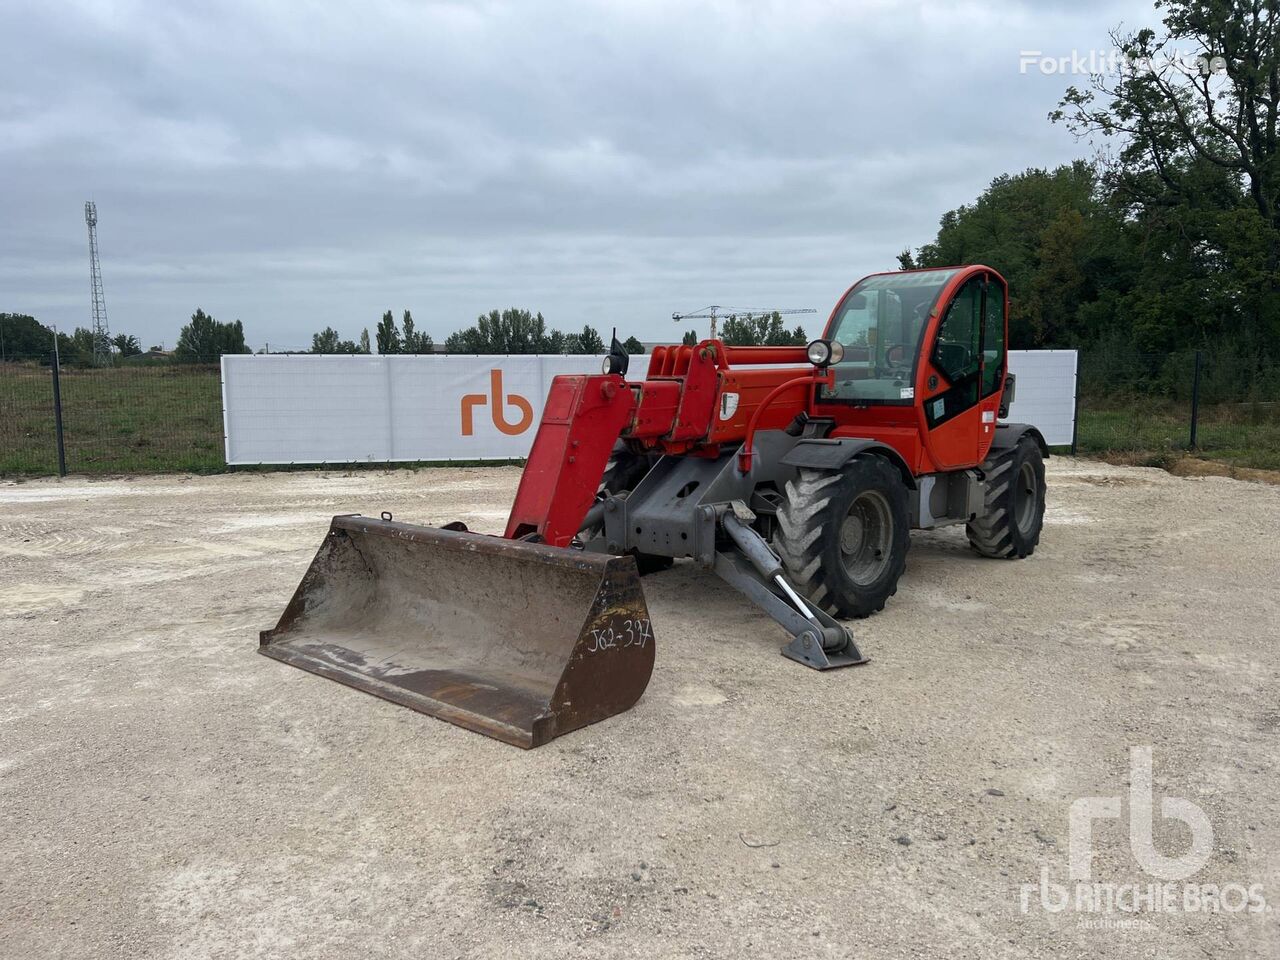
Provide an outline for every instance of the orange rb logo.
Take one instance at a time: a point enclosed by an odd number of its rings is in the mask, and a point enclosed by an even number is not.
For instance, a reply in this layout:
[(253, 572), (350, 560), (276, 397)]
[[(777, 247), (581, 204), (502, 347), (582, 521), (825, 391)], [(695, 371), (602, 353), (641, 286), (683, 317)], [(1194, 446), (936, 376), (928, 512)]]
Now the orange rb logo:
[[(490, 372), (490, 379), (492, 402), (490, 409), (493, 424), (502, 433), (509, 436), (517, 435), (528, 429), (533, 420), (533, 410), (529, 401), (522, 396), (515, 394), (505, 396), (505, 403), (516, 408), (519, 412), (519, 417), (516, 423), (508, 423), (505, 417), (505, 409), (502, 382), (502, 370), (493, 368)], [(463, 436), (472, 436), (474, 432), (474, 407), (488, 404), (490, 398), (483, 394), (464, 395), (461, 402), (461, 431)]]

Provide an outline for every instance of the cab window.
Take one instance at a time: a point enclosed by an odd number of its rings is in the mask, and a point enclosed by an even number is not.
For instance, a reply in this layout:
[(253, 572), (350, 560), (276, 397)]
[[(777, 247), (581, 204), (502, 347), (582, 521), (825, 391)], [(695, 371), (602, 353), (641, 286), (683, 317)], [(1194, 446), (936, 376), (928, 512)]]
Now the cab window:
[(914, 401), (914, 379), (922, 337), (930, 315), (943, 288), (956, 272), (953, 268), (876, 275), (863, 279), (846, 296), (835, 312), (836, 319), (828, 334), (845, 346), (844, 359), (834, 367), (835, 381), (833, 388), (820, 388), (819, 400), (911, 405)]
[(977, 404), (979, 398), (984, 281), (983, 277), (973, 277), (962, 286), (948, 307), (938, 331), (930, 356), (931, 363), (946, 381), (946, 389), (925, 402), (926, 417), (930, 427), (936, 427)]
[(981, 278), (974, 278), (967, 282), (953, 300), (939, 329), (932, 359), (934, 365), (954, 386), (978, 374), (981, 358), (980, 347), (983, 282)]
[(982, 393), (984, 398), (996, 392), (1001, 385), (1005, 367), (1005, 319), (1004, 314), (1005, 300), (1004, 291), (998, 282), (990, 281), (987, 286), (984, 314), (983, 354), (984, 359)]

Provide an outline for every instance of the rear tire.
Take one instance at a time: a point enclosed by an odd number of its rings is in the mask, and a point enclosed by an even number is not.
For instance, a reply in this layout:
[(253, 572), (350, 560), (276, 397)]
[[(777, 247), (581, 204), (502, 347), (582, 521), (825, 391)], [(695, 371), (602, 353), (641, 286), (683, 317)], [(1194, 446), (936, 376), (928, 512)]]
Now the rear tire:
[(992, 558), (1021, 559), (1033, 554), (1042, 532), (1046, 487), (1044, 462), (1040, 449), (1033, 438), (1025, 436), (1012, 448), (991, 452), (981, 468), (986, 476), (985, 513), (966, 525), (966, 530), (971, 547), (981, 555)]
[(774, 544), (789, 578), (800, 593), (829, 614), (859, 619), (883, 609), (887, 599), (896, 592), (898, 581), (904, 570), (909, 542), (908, 497), (899, 471), (881, 456), (866, 455), (853, 458), (839, 471), (800, 468), (797, 480), (787, 482), (784, 501), (778, 511)]

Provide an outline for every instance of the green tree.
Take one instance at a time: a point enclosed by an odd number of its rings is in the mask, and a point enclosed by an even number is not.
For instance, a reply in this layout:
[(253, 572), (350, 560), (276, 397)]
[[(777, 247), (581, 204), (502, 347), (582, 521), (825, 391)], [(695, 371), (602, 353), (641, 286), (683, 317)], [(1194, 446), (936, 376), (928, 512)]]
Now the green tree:
[(364, 328), (361, 333), (358, 345), (357, 353), (362, 354), (371, 354), (371, 343), (368, 328)]
[(642, 342), (632, 335), (622, 344), (627, 353), (632, 355), (641, 354), (645, 354), (645, 348)]
[(250, 352), (246, 346), (243, 326), (240, 320), (222, 324), (199, 308), (191, 317), (190, 323), (182, 326), (174, 352), (174, 360), (180, 363), (214, 363), (224, 354), (241, 354)]
[(419, 352), (416, 348), (417, 342), (417, 335), (415, 329), (415, 324), (410, 310), (406, 309), (403, 311), (401, 324), (402, 336), (402, 352), (409, 354), (413, 354)]
[(589, 325), (584, 325), (582, 332), (577, 335), (579, 349), (581, 353), (594, 355), (606, 352), (606, 347), (598, 331)]
[(685, 346), (696, 346), (699, 341), (696, 331), (692, 330), (687, 330), (682, 336), (681, 344)]
[(63, 365), (90, 366), (93, 362), (95, 338), (91, 329), (76, 327), (70, 335), (59, 332), (57, 336), (59, 362)]
[[(1065, 121), (1077, 134), (1119, 138), (1123, 146), (1113, 171), (1118, 186), (1137, 203), (1156, 201), (1167, 191), (1177, 194), (1196, 187), (1184, 181), (1186, 171), (1201, 161), (1243, 179), (1256, 212), (1274, 229), (1280, 229), (1280, 166), (1276, 163), (1280, 95), (1280, 6), (1273, 0), (1164, 0), (1163, 32), (1148, 28), (1111, 36), (1120, 52), (1139, 65), (1118, 74), (1096, 74), (1085, 89), (1070, 87), (1051, 119)], [(1191, 48), (1201, 59), (1186, 64), (1179, 51)]]
[(358, 344), (351, 340), (342, 340), (339, 333), (333, 327), (326, 327), (322, 332), (313, 335), (311, 353), (316, 354), (356, 354), (362, 352)]
[(125, 358), (138, 355), (142, 353), (140, 342), (136, 337), (122, 333), (115, 336), (111, 339), (111, 343), (120, 356)]
[(600, 354), (606, 352), (606, 346), (599, 332), (589, 325), (585, 325), (581, 332), (568, 334), (548, 327), (542, 314), (518, 308), (510, 308), (500, 311), (495, 309), (486, 314), (479, 316), (475, 325), (455, 332), (446, 339), (445, 345), (447, 353), (524, 355), (531, 354)]
[(743, 346), (770, 346), (803, 345), (807, 342), (804, 338), (804, 330), (799, 326), (792, 331), (786, 330), (780, 312), (774, 312), (757, 316), (746, 314), (741, 316), (731, 315), (725, 318), (720, 331), (720, 339), (728, 345)]
[(500, 311), (496, 309), (478, 317), (476, 325), (453, 333), (446, 341), (446, 350), (451, 353), (492, 354), (543, 354), (561, 351), (553, 349), (564, 337), (556, 331), (549, 330), (541, 313), (534, 314), (527, 310), (515, 308)]
[(28, 314), (0, 313), (0, 359), (47, 357), (53, 348), (53, 331), (41, 324)]
[[(1116, 47), (1140, 66), (1116, 74), (1095, 76), (1084, 89), (1070, 87), (1051, 119), (1066, 123), (1076, 135), (1110, 138), (1118, 145), (1105, 169), (1105, 184), (1142, 244), (1143, 262), (1121, 304), (1145, 347), (1166, 349), (1183, 344), (1211, 344), (1234, 338), (1245, 351), (1275, 353), (1280, 330), (1280, 161), (1277, 150), (1280, 103), (1280, 5), (1274, 0), (1166, 0), (1162, 28), (1112, 34)], [(1178, 52), (1190, 50), (1201, 58), (1188, 64)]]
[(333, 328), (327, 326), (324, 330), (313, 335), (311, 353), (316, 354), (334, 354), (339, 352), (339, 346), (341, 342), (339, 333)]
[(773, 346), (804, 345), (808, 342), (803, 327), (798, 325), (794, 330), (787, 330), (783, 323), (781, 315), (776, 311), (769, 316), (764, 341), (766, 345)]
[(735, 315), (729, 315), (720, 322), (719, 338), (728, 345), (745, 346), (759, 345), (755, 324), (748, 316), (739, 317)]
[(400, 332), (395, 322), (392, 311), (386, 310), (383, 315), (381, 320), (377, 326), (376, 333), (377, 352), (381, 355), (397, 354), (403, 351), (403, 343)]
[(1039, 168), (997, 177), (975, 201), (943, 214), (936, 238), (913, 254), (908, 250), (898, 255), (899, 266), (909, 269), (982, 262), (1002, 272), (1010, 286), (1010, 338), (1012, 347), (1069, 346), (1097, 337), (1097, 326), (1113, 322), (1115, 305), (1097, 309), (1104, 288), (1120, 291), (1129, 287), (1134, 264), (1133, 238), (1127, 233), (1122, 213), (1103, 199), (1094, 168), (1083, 160), (1048, 171)]
[(415, 329), (415, 325), (410, 311), (406, 309), (403, 313), (402, 325), (403, 329), (403, 352), (409, 354), (431, 353), (434, 345), (432, 337), (426, 333), (418, 333)]

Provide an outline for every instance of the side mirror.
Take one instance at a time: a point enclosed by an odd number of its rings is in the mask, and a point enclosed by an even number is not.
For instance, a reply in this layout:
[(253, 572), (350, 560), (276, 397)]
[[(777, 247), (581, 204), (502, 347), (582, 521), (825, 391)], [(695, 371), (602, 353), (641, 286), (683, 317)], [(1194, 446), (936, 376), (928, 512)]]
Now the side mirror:
[(1007, 419), (1011, 405), (1014, 401), (1016, 392), (1016, 375), (1012, 373), (1006, 373), (998, 414), (999, 419)]

